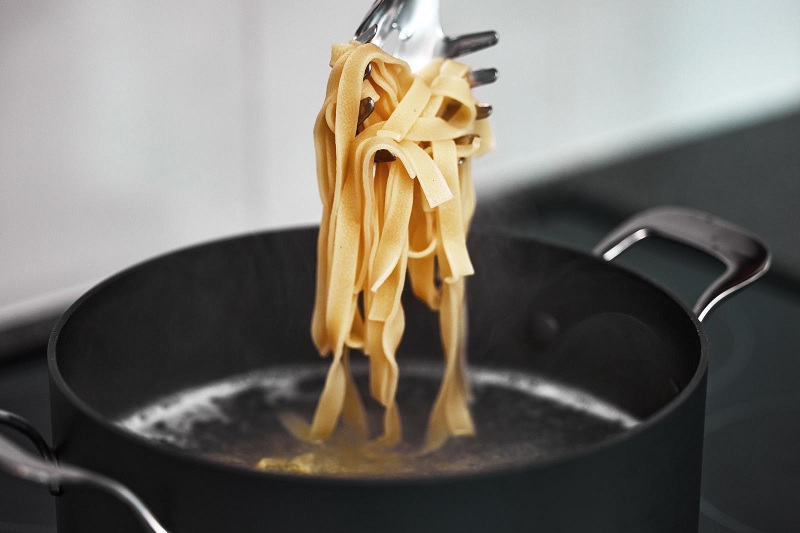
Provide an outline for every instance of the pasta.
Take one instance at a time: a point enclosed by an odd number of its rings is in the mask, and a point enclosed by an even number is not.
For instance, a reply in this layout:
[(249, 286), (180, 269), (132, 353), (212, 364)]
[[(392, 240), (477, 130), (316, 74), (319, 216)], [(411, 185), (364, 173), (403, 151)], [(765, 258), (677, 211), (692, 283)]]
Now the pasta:
[[(466, 331), (464, 280), (474, 272), (466, 247), (466, 236), (475, 205), (471, 174), (471, 158), (492, 148), (492, 139), (487, 120), (477, 120), (476, 103), (467, 80), (469, 68), (453, 60), (436, 60), (419, 72), (412, 73), (407, 64), (371, 44), (352, 42), (333, 46), (326, 97), (314, 128), (319, 189), (323, 210), (318, 243), (317, 288), (311, 331), (314, 343), (322, 356), (331, 356), (331, 363), (311, 425), (295, 418), (285, 422), (294, 434), (306, 440), (327, 440), (342, 419), (364, 437), (368, 434), (364, 407), (350, 371), (350, 350), (358, 349), (368, 357), (370, 394), (384, 407), (383, 428), (377, 443), (390, 448), (402, 440), (402, 426), (396, 398), (399, 374), (395, 353), (404, 331), (405, 319), (400, 299), (407, 276), (415, 295), (432, 309), (438, 310), (445, 367), (440, 389), (429, 416), (425, 450), (437, 449), (451, 436), (475, 433), (467, 403), (469, 395), (464, 347)], [(359, 125), (359, 103), (368, 96), (374, 101), (374, 111)]]

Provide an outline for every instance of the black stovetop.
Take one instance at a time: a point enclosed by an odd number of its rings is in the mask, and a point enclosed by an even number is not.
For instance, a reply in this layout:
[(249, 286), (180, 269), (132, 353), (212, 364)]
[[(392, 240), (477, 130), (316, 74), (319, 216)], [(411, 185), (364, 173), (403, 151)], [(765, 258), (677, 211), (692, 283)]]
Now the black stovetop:
[[(711, 346), (700, 533), (775, 533), (800, 531), (800, 343), (796, 338), (800, 327), (800, 254), (791, 246), (800, 228), (798, 183), (800, 179), (800, 113), (561, 178), (550, 184), (488, 199), (480, 209), (475, 224), (500, 226), (513, 231), (588, 251), (608, 231), (632, 212), (654, 204), (675, 203), (701, 208), (755, 231), (773, 246), (776, 267), (753, 286), (726, 302), (705, 321)], [(0, 354), (0, 408), (21, 414), (49, 434), (49, 412), (44, 338), (27, 334), (25, 343), (4, 343), (0, 331), (0, 348), (14, 346), (13, 351)], [(681, 299), (690, 303), (722, 269), (716, 262), (682, 246), (656, 241), (644, 241), (616, 261), (659, 282)], [(53, 497), (43, 488), (0, 475), (0, 533), (55, 533)], [(719, 193), (737, 189), (751, 195), (753, 178), (767, 185), (748, 204), (739, 195)], [(673, 179), (675, 187), (664, 186), (663, 179)]]

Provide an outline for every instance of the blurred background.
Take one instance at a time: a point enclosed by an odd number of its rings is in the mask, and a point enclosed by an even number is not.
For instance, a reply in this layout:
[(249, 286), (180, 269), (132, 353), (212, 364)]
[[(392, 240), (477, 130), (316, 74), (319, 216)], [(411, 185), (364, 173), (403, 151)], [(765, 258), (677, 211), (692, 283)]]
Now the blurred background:
[[(96, 281), (124, 267), (170, 249), (219, 236), (262, 229), (316, 223), (319, 213), (310, 130), (324, 93), (330, 44), (348, 39), (369, 7), (369, 1), (284, 3), (243, 0), (104, 1), (88, 0), (61, 2), (0, 0), (0, 326), (26, 320), (41, 309), (65, 304)], [(800, 109), (800, 3), (796, 0), (706, 0), (647, 2), (628, 0), (564, 0), (471, 2), (442, 0), (444, 31), (455, 34), (495, 28), (501, 36), (500, 45), (466, 59), (477, 67), (498, 67), (500, 82), (477, 90), (479, 99), (493, 104), (498, 149), (477, 164), (477, 185), (481, 199), (768, 118)]]

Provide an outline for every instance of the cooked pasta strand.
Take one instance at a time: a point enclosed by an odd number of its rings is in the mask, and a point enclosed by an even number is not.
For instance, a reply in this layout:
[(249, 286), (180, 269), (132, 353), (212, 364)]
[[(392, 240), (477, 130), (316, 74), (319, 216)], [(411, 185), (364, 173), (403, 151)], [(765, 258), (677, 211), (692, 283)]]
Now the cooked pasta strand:
[[(319, 189), (323, 209), (318, 242), (317, 286), (311, 336), (321, 355), (331, 355), (331, 365), (310, 426), (291, 416), (283, 420), (295, 436), (313, 441), (329, 438), (340, 419), (367, 435), (365, 410), (350, 371), (350, 348), (359, 348), (370, 360), (370, 395), (384, 407), (383, 434), (375, 441), (385, 447), (402, 441), (401, 417), (396, 401), (399, 371), (395, 355), (406, 325), (401, 296), (407, 277), (416, 296), (439, 313), (445, 372), (429, 421), (426, 451), (440, 447), (450, 436), (471, 434), (475, 431), (469, 411), (465, 353), (466, 321), (464, 302), (465, 278), (474, 272), (466, 246), (466, 235), (475, 205), (469, 159), (492, 145), (490, 129), (476, 120), (475, 101), (465, 77), (469, 68), (453, 60), (436, 60), (415, 75), (406, 64), (373, 45), (353, 42), (333, 46), (326, 96), (314, 128)], [(374, 110), (356, 132), (360, 101), (368, 95), (375, 101)], [(381, 149), (394, 155), (394, 161), (375, 163), (375, 155)], [(367, 79), (362, 76), (369, 63), (373, 66)]]

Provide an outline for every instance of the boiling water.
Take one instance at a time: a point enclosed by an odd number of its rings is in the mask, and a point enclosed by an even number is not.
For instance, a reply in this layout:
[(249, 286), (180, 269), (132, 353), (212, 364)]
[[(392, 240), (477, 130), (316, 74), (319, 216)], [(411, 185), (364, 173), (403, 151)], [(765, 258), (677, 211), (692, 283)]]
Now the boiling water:
[[(184, 391), (144, 407), (117, 422), (122, 427), (151, 439), (215, 460), (255, 468), (305, 474), (368, 476), (378, 475), (421, 476), (453, 472), (492, 470), (558, 454), (606, 439), (636, 425), (638, 421), (615, 407), (585, 393), (525, 372), (472, 367), (470, 371), (473, 399), (471, 407), (478, 436), (452, 438), (441, 450), (425, 455), (419, 454), (430, 408), (437, 392), (442, 373), (441, 366), (426, 364), (401, 365), (398, 400), (407, 442), (389, 452), (381, 452), (342, 430), (324, 445), (298, 441), (285, 430), (278, 418), (285, 413), (294, 413), (310, 421), (324, 381), (326, 366), (283, 366), (232, 378)], [(369, 398), (367, 383), (367, 367), (354, 366), (353, 371), (367, 407), (370, 426), (377, 432), (381, 426), (382, 409)]]

